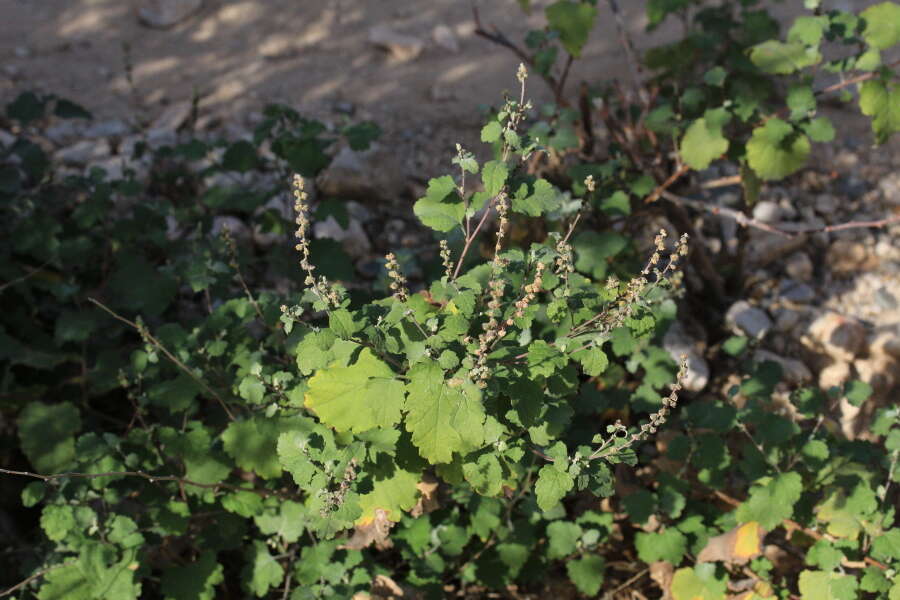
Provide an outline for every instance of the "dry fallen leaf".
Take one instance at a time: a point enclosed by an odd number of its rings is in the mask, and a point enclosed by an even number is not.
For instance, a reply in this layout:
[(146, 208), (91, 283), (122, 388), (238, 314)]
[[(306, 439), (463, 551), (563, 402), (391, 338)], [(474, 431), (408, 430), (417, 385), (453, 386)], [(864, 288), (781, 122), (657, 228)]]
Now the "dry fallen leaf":
[(420, 492), (420, 496), (415, 506), (411, 509), (410, 514), (412, 517), (417, 518), (423, 514), (427, 514), (440, 508), (438, 497), (439, 480), (427, 473), (423, 475), (422, 480), (416, 486)]
[(662, 600), (671, 600), (670, 589), (674, 573), (674, 567), (669, 561), (658, 561), (650, 564), (650, 578), (659, 586), (663, 593)]
[(341, 549), (360, 550), (369, 546), (374, 543), (377, 549), (382, 550), (392, 547), (392, 543), (388, 536), (393, 523), (387, 517), (387, 511), (380, 509), (376, 509), (374, 519), (366, 524), (356, 526), (354, 533), (347, 543), (341, 546)]
[(764, 536), (765, 532), (756, 521), (751, 521), (735, 528), (728, 532), (709, 539), (706, 545), (697, 558), (697, 562), (708, 562), (721, 561), (740, 565), (745, 564), (751, 559), (761, 554), (761, 542)]

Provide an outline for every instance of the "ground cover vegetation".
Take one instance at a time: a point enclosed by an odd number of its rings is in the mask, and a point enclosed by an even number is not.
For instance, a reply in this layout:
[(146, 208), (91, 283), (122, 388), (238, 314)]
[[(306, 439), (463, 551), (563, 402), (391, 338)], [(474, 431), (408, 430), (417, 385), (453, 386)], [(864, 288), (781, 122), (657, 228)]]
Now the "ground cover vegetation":
[[(753, 339), (722, 334), (716, 361), (735, 381), (726, 395), (691, 398), (681, 389), (687, 371), (660, 346), (683, 301), (721, 302), (741, 277), (741, 260), (722, 266), (691, 241), (691, 211), (706, 210), (674, 190), (715, 161), (734, 165), (744, 192), (736, 219), (755, 227), (750, 211), (764, 185), (802, 170), (814, 143), (829, 143), (836, 130), (816, 107), (830, 98), (860, 107), (878, 144), (900, 129), (900, 84), (886, 54), (900, 42), (900, 4), (883, 1), (858, 14), (825, 10), (814, 0), (784, 34), (759, 1), (652, 0), (647, 6), (650, 27), (680, 18), (685, 34), (677, 42), (642, 54), (622, 35), (631, 82), (586, 82), (571, 99), (564, 84), (598, 17), (620, 18), (617, 3), (561, 1), (546, 7), (546, 27), (517, 42), (475, 17), (481, 35), (523, 59), (507, 99), (488, 115), (480, 139), (492, 148), (488, 161), (457, 145), (448, 174), (432, 179), (411, 210), (435, 238), (430, 254), (388, 253), (374, 283), (360, 286), (338, 245), (311, 235), (314, 221), (343, 214), (340, 199), (312, 199), (314, 182), (340, 144), (363, 150), (381, 133), (368, 121), (331, 129), (284, 106), (269, 106), (251, 141), (201, 140), (135, 151), (152, 155), (151, 170), (110, 178), (101, 169), (62, 178), (31, 133), (46, 118), (91, 118), (88, 110), (60, 98), (26, 92), (5, 108), (19, 135), (0, 154), (0, 198), (3, 208), (0, 303), (0, 505), (19, 525), (2, 551), (7, 596), (19, 598), (218, 598), (475, 597), (497, 591), (515, 597), (614, 597), (632, 590), (673, 599), (900, 598), (900, 529), (896, 521), (900, 412), (896, 405), (876, 407), (868, 436), (847, 441), (832, 419), (837, 401), (865, 404), (872, 390), (859, 381), (834, 389), (783, 389), (778, 364), (752, 361)], [(235, 217), (284, 242), (260, 247), (214, 225), (221, 214)], [(638, 238), (639, 225), (658, 207), (684, 232)], [(535, 108), (527, 91), (537, 77), (552, 87), (555, 103)], [(240, 176), (253, 171), (277, 173), (277, 184), (263, 188)], [(286, 216), (266, 203), (289, 193), (294, 211)], [(234, 185), (200, 185), (213, 172), (233, 176)], [(837, 77), (821, 88), (821, 74)]]

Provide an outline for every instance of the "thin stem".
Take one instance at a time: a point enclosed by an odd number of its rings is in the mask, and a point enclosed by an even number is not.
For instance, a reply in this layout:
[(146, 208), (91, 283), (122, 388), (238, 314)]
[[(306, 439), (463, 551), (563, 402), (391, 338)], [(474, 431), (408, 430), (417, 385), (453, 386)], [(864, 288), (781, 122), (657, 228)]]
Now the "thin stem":
[(120, 315), (94, 298), (87, 299), (102, 309), (116, 319), (132, 327), (155, 347), (159, 350), (174, 364), (189, 376), (209, 394), (216, 399), (231, 421), (236, 421), (235, 417), (219, 394), (213, 390), (188, 367), (176, 357), (156, 338), (144, 327)]
[(33, 581), (42, 577), (48, 573), (57, 569), (75, 564), (75, 561), (70, 561), (52, 566), (41, 570), (33, 574), (20, 582), (0, 593), (0, 597), (8, 596), (27, 585)]
[(465, 257), (469, 250), (471, 245), (486, 222), (494, 203), (495, 199), (492, 199), (486, 208), (482, 217), (472, 234), (466, 237), (465, 245), (457, 261), (451, 281), (455, 281), (459, 274), (463, 264)]
[(145, 479), (151, 483), (162, 482), (175, 482), (182, 486), (189, 486), (206, 489), (227, 489), (233, 491), (244, 491), (254, 493), (265, 498), (273, 496), (283, 498), (292, 498), (292, 496), (274, 491), (256, 488), (239, 486), (223, 483), (206, 484), (171, 475), (156, 475), (140, 471), (115, 471), (99, 473), (91, 473), (69, 472), (47, 475), (24, 471), (11, 470), (0, 468), (0, 474), (4, 474), (34, 478), (46, 482), (50, 482), (60, 479), (74, 478), (93, 479), (103, 477), (137, 477)]

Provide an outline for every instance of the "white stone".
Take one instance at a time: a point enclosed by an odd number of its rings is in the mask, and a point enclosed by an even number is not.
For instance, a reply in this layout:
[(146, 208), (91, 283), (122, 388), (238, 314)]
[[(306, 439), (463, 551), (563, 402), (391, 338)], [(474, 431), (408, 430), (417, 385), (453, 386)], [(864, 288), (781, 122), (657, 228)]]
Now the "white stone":
[(444, 24), (440, 24), (435, 26), (432, 32), (432, 38), (436, 45), (453, 53), (458, 53), (460, 49), (458, 41), (451, 28)]
[(753, 306), (745, 300), (741, 300), (734, 303), (728, 310), (725, 317), (728, 324), (743, 333), (753, 338), (759, 338), (764, 336), (772, 328), (773, 323), (770, 317), (762, 310)]
[(67, 119), (58, 122), (48, 127), (44, 131), (45, 137), (58, 146), (64, 146), (73, 142), (82, 136), (83, 128), (79, 122)]
[(777, 203), (770, 201), (760, 201), (753, 207), (753, 218), (764, 223), (773, 223), (778, 222), (781, 218), (781, 211), (779, 206)]
[(0, 146), (8, 147), (14, 144), (16, 140), (16, 137), (10, 133), (4, 130), (0, 129)]
[(171, 27), (186, 19), (200, 9), (202, 5), (202, 0), (143, 0), (137, 11), (138, 18), (144, 24), (150, 27), (163, 29)]
[(357, 152), (348, 147), (343, 147), (334, 158), (329, 166), (317, 179), (318, 188), (322, 195), (346, 199), (354, 199), (362, 201), (394, 201), (405, 192), (405, 179), (395, 154), (374, 142), (367, 151)]
[(64, 164), (78, 166), (84, 166), (91, 162), (96, 162), (109, 156), (110, 152), (110, 148), (109, 143), (105, 140), (99, 140), (95, 141), (87, 140), (83, 140), (56, 152), (55, 158)]
[(698, 392), (704, 389), (709, 382), (710, 372), (708, 363), (697, 348), (697, 343), (689, 337), (680, 323), (676, 322), (670, 326), (663, 339), (663, 346), (675, 362), (680, 364), (682, 355), (687, 355), (687, 375), (683, 383), (686, 390), (693, 392)]
[(333, 215), (329, 215), (324, 221), (318, 221), (314, 223), (313, 230), (315, 237), (319, 239), (326, 238), (340, 242), (349, 255), (354, 258), (359, 258), (371, 251), (371, 244), (364, 230), (358, 221), (352, 219), (348, 221), (348, 226), (345, 230), (337, 221)]
[(90, 139), (105, 137), (120, 137), (126, 135), (130, 129), (127, 124), (120, 120), (111, 120), (94, 123), (84, 130), (83, 136)]
[(396, 59), (400, 61), (407, 61), (412, 60), (419, 56), (424, 49), (425, 45), (423, 41), (414, 36), (399, 33), (386, 26), (378, 25), (369, 29), (369, 39), (370, 43), (385, 49)]
[(811, 337), (821, 348), (825, 353), (840, 362), (850, 362), (864, 351), (866, 340), (866, 331), (862, 324), (855, 319), (843, 316), (835, 312), (828, 312), (816, 319), (810, 326), (808, 332)]

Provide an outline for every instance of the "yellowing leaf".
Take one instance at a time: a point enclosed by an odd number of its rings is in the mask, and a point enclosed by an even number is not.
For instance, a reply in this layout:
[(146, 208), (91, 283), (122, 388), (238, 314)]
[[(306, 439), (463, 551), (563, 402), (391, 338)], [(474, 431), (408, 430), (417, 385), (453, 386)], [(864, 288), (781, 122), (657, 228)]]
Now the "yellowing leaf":
[(706, 545), (698, 556), (697, 562), (708, 562), (721, 561), (737, 564), (744, 564), (761, 553), (761, 541), (765, 533), (757, 521), (749, 521), (723, 534), (709, 539)]
[(309, 379), (309, 388), (305, 396), (304, 405), (315, 413), (326, 424), (341, 432), (346, 431), (361, 432), (377, 427), (386, 428), (399, 424), (404, 396), (404, 384), (396, 378), (390, 367), (366, 348), (361, 351), (356, 361), (348, 366), (335, 365), (319, 371)]
[(725, 594), (727, 582), (725, 579), (717, 579), (715, 575), (715, 565), (708, 563), (698, 565), (693, 568), (681, 568), (676, 571), (672, 580), (670, 591), (673, 600), (725, 600)]
[(416, 503), (417, 495), (419, 491), (417, 487), (420, 478), (419, 474), (403, 470), (397, 467), (392, 476), (385, 479), (375, 480), (371, 491), (360, 496), (359, 503), (362, 513), (355, 523), (356, 527), (370, 525), (375, 519), (379, 510), (384, 512), (383, 517), (393, 522), (400, 521), (402, 510), (410, 510)]

